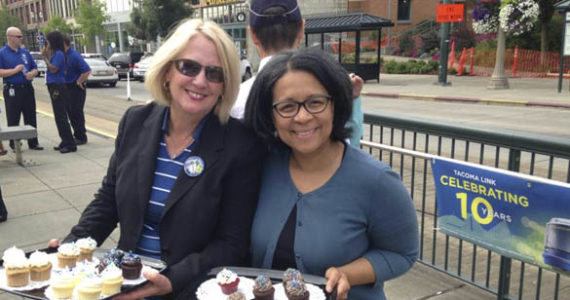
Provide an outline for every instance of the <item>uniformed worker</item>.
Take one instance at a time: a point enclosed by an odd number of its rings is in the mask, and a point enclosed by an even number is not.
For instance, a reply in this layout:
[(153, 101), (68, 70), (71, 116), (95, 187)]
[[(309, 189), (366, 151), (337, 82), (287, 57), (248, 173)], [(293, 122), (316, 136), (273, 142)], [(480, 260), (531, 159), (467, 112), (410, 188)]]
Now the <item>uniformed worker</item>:
[[(20, 115), (23, 114), (24, 124), (37, 128), (36, 111), (36, 104), (33, 86), (31, 83), (33, 79), (38, 73), (37, 66), (29, 51), (21, 47), (23, 38), (22, 32), (17, 27), (9, 27), (6, 32), (7, 43), (4, 47), (0, 49), (0, 77), (3, 77), (4, 86), (3, 93), (5, 104), (7, 122), (8, 126), (18, 126), (20, 122)], [(28, 148), (34, 150), (44, 150), (39, 144), (37, 138), (28, 139)], [(10, 139), (10, 147), (14, 150), (14, 141)]]
[(91, 73), (91, 69), (82, 56), (72, 47), (70, 47), (70, 40), (68, 36), (64, 36), (64, 47), (67, 60), (67, 71), (65, 75), (65, 80), (67, 87), (69, 98), (67, 104), (67, 112), (72, 129), (76, 145), (82, 145), (87, 143), (87, 138), (85, 125), (84, 108), (86, 96), (85, 82)]

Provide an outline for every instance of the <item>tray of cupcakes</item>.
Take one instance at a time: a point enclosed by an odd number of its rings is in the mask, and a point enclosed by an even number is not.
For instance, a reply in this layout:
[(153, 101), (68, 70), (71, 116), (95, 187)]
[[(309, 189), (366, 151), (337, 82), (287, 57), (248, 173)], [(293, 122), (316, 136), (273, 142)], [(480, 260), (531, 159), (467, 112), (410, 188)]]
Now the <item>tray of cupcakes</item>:
[(202, 283), (196, 291), (197, 300), (218, 300), (222, 299), (235, 300), (309, 300), (335, 300), (336, 296), (325, 292), (324, 288), (327, 282), (325, 278), (307, 274), (301, 274), (301, 272), (295, 269), (288, 269), (284, 271), (251, 268), (235, 267), (229, 267), (225, 268), (215, 268), (210, 271), (208, 275), (211, 278)]
[(96, 242), (90, 238), (85, 238), (72, 243), (65, 243), (56, 248), (49, 248), (28, 253), (14, 247), (5, 250), (0, 261), (0, 289), (24, 297), (34, 299), (64, 300), (105, 299), (144, 284), (146, 280), (142, 275), (143, 271), (152, 269), (160, 272), (166, 268), (166, 264), (159, 260), (125, 252), (118, 249), (108, 250), (96, 248)]

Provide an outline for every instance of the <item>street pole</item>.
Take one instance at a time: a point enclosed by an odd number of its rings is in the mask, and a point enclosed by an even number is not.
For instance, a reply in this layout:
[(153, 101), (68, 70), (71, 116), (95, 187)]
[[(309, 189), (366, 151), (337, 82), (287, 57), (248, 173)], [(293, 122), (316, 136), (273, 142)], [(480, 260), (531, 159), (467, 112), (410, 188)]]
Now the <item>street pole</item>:
[[(440, 64), (439, 68), (438, 81), (436, 84), (444, 86), (451, 85), (447, 81), (447, 69), (449, 49), (449, 41), (450, 23), (446, 22), (441, 24), (441, 32), (440, 55)], [(449, 0), (443, 0), (443, 4), (449, 4), (452, 2)]]
[(487, 87), (489, 89), (508, 89), (509, 87), (508, 81), (505, 72), (504, 64), (505, 58), (506, 37), (506, 33), (501, 29), (499, 24), (497, 40), (496, 60), (493, 74), (489, 83)]

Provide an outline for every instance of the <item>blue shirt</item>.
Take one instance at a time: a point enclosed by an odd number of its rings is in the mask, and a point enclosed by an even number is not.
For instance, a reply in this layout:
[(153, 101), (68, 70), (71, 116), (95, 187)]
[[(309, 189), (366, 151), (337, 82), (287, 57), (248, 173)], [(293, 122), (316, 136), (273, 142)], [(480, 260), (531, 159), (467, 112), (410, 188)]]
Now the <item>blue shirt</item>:
[(180, 154), (176, 157), (171, 159), (167, 151), (165, 139), (168, 132), (169, 110), (167, 108), (163, 121), (162, 129), (163, 133), (158, 153), (151, 192), (149, 201), (144, 218), (143, 230), (137, 246), (136, 252), (142, 255), (161, 259), (161, 248), (159, 232), (160, 232), (160, 221), (165, 204), (171, 190), (179, 176), (187, 176), (183, 171), (184, 163), (189, 156), (200, 135), (207, 116), (202, 120), (196, 129), (193, 134), (193, 142)]
[(37, 66), (34, 59), (27, 50), (20, 47), (15, 51), (7, 45), (6, 45), (0, 49), (0, 69), (14, 69), (17, 65), (24, 64), (24, 69), (20, 72), (8, 77), (3, 78), (4, 83), (19, 84), (23, 84), (31, 82), (25, 78), (25, 74), (32, 70), (37, 69)]
[(50, 59), (50, 63), (58, 68), (57, 72), (53, 73), (48, 69), (46, 73), (46, 84), (65, 83), (65, 64), (66, 66), (65, 57), (63, 51), (59, 50), (52, 55)]
[(91, 70), (89, 66), (85, 61), (83, 57), (77, 51), (71, 47), (69, 47), (67, 53), (66, 52), (67, 58), (67, 71), (65, 75), (65, 83), (75, 83), (81, 74), (87, 72)]
[(377, 300), (386, 299), (383, 289), (383, 282), (403, 274), (411, 268), (418, 254), (419, 242), (417, 216), (413, 203), (399, 176), (386, 165), (357, 148), (347, 145), (346, 151), (340, 166), (335, 173), (324, 185), (313, 191), (305, 194), (299, 192), (292, 181), (289, 170), (290, 150), (274, 149), (264, 161), (261, 191), (251, 233), (252, 261), (254, 267), (263, 268), (271, 268), (278, 240), (289, 215), (295, 206), (297, 206), (294, 245), (294, 254), (298, 270), (304, 273), (324, 276), (326, 270), (332, 266), (340, 267), (362, 257), (369, 261), (375, 273), (376, 282), (372, 284), (352, 286), (347, 299), (364, 299)]
[(363, 134), (363, 120), (362, 101), (362, 97), (360, 96), (354, 99), (353, 98), (353, 103), (352, 114), (347, 122), (346, 127), (350, 127), (352, 131), (350, 137), (350, 144), (357, 148), (360, 146), (360, 141)]

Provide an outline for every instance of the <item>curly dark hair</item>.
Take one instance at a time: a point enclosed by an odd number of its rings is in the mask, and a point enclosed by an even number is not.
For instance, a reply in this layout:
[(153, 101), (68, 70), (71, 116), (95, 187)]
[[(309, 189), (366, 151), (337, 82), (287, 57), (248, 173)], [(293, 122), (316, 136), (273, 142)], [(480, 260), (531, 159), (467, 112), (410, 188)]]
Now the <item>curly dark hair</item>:
[(54, 52), (60, 50), (65, 53), (64, 48), (64, 39), (63, 34), (62, 34), (58, 31), (52, 31), (48, 33), (47, 32), (46, 39), (49, 43), (49, 49)]
[(342, 66), (323, 51), (306, 48), (305, 49), (281, 52), (274, 56), (257, 75), (247, 100), (244, 118), (244, 124), (271, 145), (279, 145), (283, 143), (274, 135), (275, 129), (273, 115), (273, 92), (276, 82), (288, 72), (293, 71), (304, 71), (313, 75), (327, 91), (332, 98), (334, 111), (332, 132), (330, 138), (334, 141), (343, 141), (350, 135), (350, 130), (344, 126), (352, 114), (352, 86), (347, 72)]

